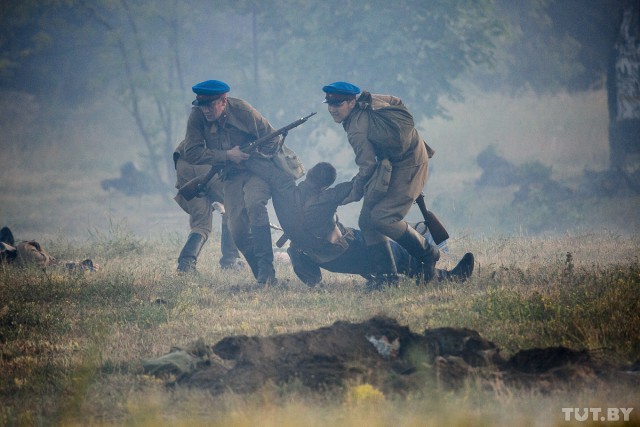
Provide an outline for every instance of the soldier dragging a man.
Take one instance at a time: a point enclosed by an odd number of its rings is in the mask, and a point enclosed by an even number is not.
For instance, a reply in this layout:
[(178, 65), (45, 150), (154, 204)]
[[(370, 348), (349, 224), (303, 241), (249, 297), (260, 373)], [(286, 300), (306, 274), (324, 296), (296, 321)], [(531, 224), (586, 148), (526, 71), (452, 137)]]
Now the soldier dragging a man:
[[(357, 86), (344, 82), (336, 82), (323, 87), (328, 110), (335, 122), (341, 124), (354, 151), (358, 172), (351, 181), (331, 186), (336, 178), (335, 167), (323, 161), (310, 170), (307, 179), (296, 185), (296, 178), (271, 157), (241, 150), (255, 140), (271, 137), (274, 130), (260, 114), (244, 101), (225, 97), (230, 87), (224, 82), (209, 80), (193, 87), (197, 97), (188, 125), (187, 136), (174, 155), (178, 177), (177, 188), (183, 186), (189, 179), (220, 167), (221, 174), (206, 186), (213, 185), (218, 177), (222, 182), (222, 198), (226, 203), (231, 238), (244, 256), (259, 284), (274, 283), (273, 250), (266, 204), (270, 198), (283, 231), (291, 243), (288, 251), (295, 272), (303, 282), (313, 286), (321, 280), (320, 269), (361, 275), (368, 279), (367, 287), (372, 289), (398, 285), (399, 274), (410, 276), (423, 283), (433, 280), (465, 280), (473, 273), (474, 257), (468, 252), (452, 271), (436, 269), (441, 252), (426, 236), (403, 219), (424, 188), (428, 173), (428, 161), (433, 152), (415, 129), (412, 117), (398, 97), (361, 92)], [(194, 266), (208, 233), (198, 233), (192, 217), (192, 232), (179, 257), (179, 271), (189, 271)], [(346, 227), (337, 220), (336, 211), (338, 206), (364, 199), (359, 219), (360, 230)], [(201, 203), (207, 212), (213, 212), (210, 197)], [(394, 122), (393, 131), (386, 129), (385, 120)], [(274, 137), (276, 152), (284, 141)], [(179, 194), (175, 199), (182, 207), (185, 202)], [(253, 215), (247, 210), (261, 207)]]

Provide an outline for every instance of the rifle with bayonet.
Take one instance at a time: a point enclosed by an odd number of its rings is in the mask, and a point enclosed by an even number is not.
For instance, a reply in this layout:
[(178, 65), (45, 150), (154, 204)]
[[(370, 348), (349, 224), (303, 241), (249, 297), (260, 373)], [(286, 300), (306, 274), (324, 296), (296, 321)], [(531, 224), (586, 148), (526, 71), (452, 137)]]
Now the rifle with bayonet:
[[(178, 194), (185, 198), (186, 200), (190, 200), (204, 193), (206, 186), (216, 173), (220, 172), (223, 166), (213, 166), (206, 175), (199, 176), (189, 181), (178, 190)], [(280, 144), (282, 144), (289, 130), (293, 129), (304, 123), (317, 112), (312, 113), (293, 122), (269, 134), (259, 138), (240, 148), (243, 153), (250, 153), (258, 149), (263, 145), (270, 142), (275, 138), (281, 135), (284, 136)]]
[(438, 245), (448, 239), (449, 235), (442, 223), (438, 219), (433, 212), (429, 211), (426, 207), (424, 199), (424, 195), (422, 192), (415, 201), (419, 208), (423, 216), (425, 225), (429, 230), (430, 233), (433, 238), (434, 242)]

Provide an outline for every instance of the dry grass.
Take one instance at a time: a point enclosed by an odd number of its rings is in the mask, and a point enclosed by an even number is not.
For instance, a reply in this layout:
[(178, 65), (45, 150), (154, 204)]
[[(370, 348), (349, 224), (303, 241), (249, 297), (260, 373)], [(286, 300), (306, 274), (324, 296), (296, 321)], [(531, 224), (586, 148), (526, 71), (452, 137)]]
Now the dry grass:
[[(167, 389), (160, 380), (141, 374), (140, 359), (156, 357), (199, 338), (211, 344), (228, 335), (267, 335), (319, 328), (340, 320), (362, 321), (376, 314), (387, 314), (416, 331), (439, 326), (470, 327), (498, 344), (507, 355), (519, 349), (559, 345), (597, 350), (618, 365), (640, 359), (638, 300), (640, 268), (636, 257), (639, 239), (604, 233), (548, 239), (521, 237), (489, 238), (454, 242), (452, 252), (471, 249), (477, 254), (479, 270), (467, 284), (420, 288), (407, 280), (399, 288), (371, 294), (363, 291), (363, 279), (354, 276), (327, 274), (324, 286), (311, 290), (295, 279), (288, 264), (278, 264), (278, 274), (284, 286), (255, 290), (248, 272), (224, 274), (217, 268), (218, 249), (208, 244), (202, 258), (199, 277), (184, 277), (174, 274), (172, 259), (180, 246), (156, 241), (130, 241), (129, 234), (104, 236), (102, 243), (74, 249), (96, 251), (95, 258), (104, 267), (95, 274), (69, 275), (54, 271), (4, 269), (0, 274), (0, 335), (3, 342), (0, 360), (0, 395), (4, 404), (0, 414), (0, 424), (129, 425), (343, 425), (516, 425), (560, 425), (561, 407), (634, 407), (639, 391), (613, 388), (547, 396), (500, 389), (489, 392), (472, 385), (458, 393), (437, 389), (426, 390), (406, 400), (365, 390), (316, 396), (296, 385), (269, 387), (256, 395), (212, 397), (202, 390)], [(65, 245), (46, 242), (60, 258)]]

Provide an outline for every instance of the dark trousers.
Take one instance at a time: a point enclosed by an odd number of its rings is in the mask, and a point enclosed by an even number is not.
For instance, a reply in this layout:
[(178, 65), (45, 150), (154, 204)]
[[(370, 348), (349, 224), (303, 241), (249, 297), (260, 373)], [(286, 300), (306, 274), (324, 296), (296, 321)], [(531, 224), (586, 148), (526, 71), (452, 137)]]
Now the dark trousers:
[[(346, 252), (336, 259), (326, 263), (319, 264), (320, 267), (329, 271), (340, 273), (359, 274), (365, 276), (376, 273), (375, 266), (371, 265), (369, 256), (363, 234), (360, 230), (352, 229), (353, 240), (349, 240), (349, 247)], [(393, 240), (390, 240), (391, 250), (398, 269), (398, 273), (408, 275), (415, 270), (416, 263), (406, 250)]]
[[(375, 266), (372, 264), (362, 232), (356, 229), (352, 229), (348, 238), (349, 246), (347, 250), (337, 258), (331, 261), (323, 263), (316, 263), (303, 253), (296, 251), (295, 256), (290, 256), (294, 271), (303, 282), (310, 284), (318, 283), (321, 279), (320, 269), (338, 273), (357, 274), (367, 278), (376, 273)], [(402, 246), (392, 240), (390, 242), (392, 253), (398, 269), (398, 273), (410, 276), (414, 275), (417, 270), (417, 263)]]

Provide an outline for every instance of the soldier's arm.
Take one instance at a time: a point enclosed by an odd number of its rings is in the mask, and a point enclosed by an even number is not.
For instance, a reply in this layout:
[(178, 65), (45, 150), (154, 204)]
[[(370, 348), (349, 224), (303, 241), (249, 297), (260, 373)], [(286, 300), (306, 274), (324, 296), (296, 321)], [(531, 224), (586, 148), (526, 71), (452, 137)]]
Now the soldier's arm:
[[(269, 134), (275, 131), (271, 124), (256, 110), (252, 108), (253, 112), (253, 116), (255, 121), (256, 137), (259, 138)], [(273, 138), (274, 143), (280, 140), (280, 136)]]
[(357, 173), (352, 180), (353, 186), (350, 196), (348, 198), (349, 201), (356, 201), (361, 199), (364, 194), (364, 189), (365, 185), (372, 175), (376, 166), (376, 155), (373, 146), (369, 141), (367, 137), (367, 129), (368, 123), (364, 123), (365, 118), (362, 114), (357, 122), (351, 123), (347, 133), (349, 142), (353, 149), (355, 154), (355, 162), (359, 169)]
[(338, 184), (333, 187), (323, 190), (315, 202), (309, 205), (318, 211), (336, 213), (338, 206), (345, 204), (344, 201), (351, 192), (352, 188), (352, 182), (350, 181)]
[(336, 185), (330, 189), (332, 193), (331, 196), (336, 206), (336, 207), (345, 204), (344, 201), (351, 192), (353, 187), (353, 182), (349, 181), (350, 182), (344, 182)]

